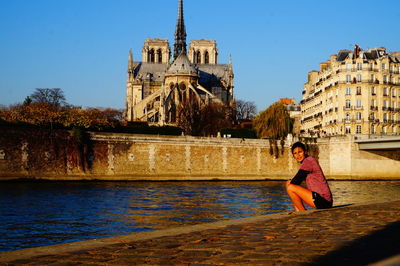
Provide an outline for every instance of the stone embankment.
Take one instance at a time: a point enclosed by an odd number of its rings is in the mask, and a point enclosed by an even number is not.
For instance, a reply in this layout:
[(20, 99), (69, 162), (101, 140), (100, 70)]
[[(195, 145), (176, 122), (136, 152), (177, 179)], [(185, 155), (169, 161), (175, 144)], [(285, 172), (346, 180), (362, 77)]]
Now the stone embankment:
[(111, 238), (0, 253), (0, 265), (132, 265), (261, 265), (365, 265), (373, 263), (380, 265), (400, 265), (400, 201), (343, 206), (327, 210), (315, 210), (298, 213), (284, 213), (178, 228)]
[[(260, 180), (268, 179), (280, 180), (292, 177), (298, 169), (298, 164), (293, 160), (290, 150), (291, 140), (286, 141), (285, 145), (271, 148), (268, 140), (258, 139), (205, 138), (182, 136), (159, 136), (107, 133), (94, 133), (79, 135), (63, 130), (47, 131), (43, 129), (38, 129), (27, 132), (11, 128), (3, 128), (0, 137), (0, 180), (26, 179), (71, 180), (139, 180), (143, 181), (170, 180)], [(388, 179), (400, 179), (400, 150), (362, 151), (351, 137), (336, 137), (334, 138), (319, 139), (314, 143), (309, 145), (310, 153), (317, 158), (327, 178), (339, 180)]]

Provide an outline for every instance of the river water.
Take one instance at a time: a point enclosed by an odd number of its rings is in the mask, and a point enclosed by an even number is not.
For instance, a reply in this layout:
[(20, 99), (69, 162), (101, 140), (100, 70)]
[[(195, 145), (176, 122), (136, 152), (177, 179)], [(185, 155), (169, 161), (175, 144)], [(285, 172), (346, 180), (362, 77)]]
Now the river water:
[[(292, 210), (290, 200), (284, 191), (284, 181), (217, 182), (4, 182), (0, 183), (0, 251), (4, 251), (62, 243), (129, 234), (134, 232), (138, 232), (231, 219), (288, 211)], [(400, 199), (400, 181), (330, 181), (335, 206), (356, 203)]]

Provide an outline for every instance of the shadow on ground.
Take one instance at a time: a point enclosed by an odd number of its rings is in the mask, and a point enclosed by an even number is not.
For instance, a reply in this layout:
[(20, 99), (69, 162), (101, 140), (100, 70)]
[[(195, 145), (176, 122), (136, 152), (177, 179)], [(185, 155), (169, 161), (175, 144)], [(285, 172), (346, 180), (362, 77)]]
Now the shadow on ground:
[(398, 254), (400, 253), (400, 246), (399, 242), (400, 236), (400, 222), (396, 222), (390, 224), (383, 229), (372, 233), (372, 234), (360, 238), (347, 244), (341, 248), (333, 251), (316, 260), (313, 264), (320, 265), (365, 265), (383, 260)]

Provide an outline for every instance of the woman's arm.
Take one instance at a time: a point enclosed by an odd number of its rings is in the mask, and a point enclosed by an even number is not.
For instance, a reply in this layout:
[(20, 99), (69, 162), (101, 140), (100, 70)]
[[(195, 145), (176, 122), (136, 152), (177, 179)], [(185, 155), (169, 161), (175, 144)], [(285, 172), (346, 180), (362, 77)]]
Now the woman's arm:
[(311, 171), (305, 171), (307, 170), (300, 169), (295, 176), (291, 179), (290, 183), (292, 184), (299, 185), (305, 180), (307, 176), (310, 172)]

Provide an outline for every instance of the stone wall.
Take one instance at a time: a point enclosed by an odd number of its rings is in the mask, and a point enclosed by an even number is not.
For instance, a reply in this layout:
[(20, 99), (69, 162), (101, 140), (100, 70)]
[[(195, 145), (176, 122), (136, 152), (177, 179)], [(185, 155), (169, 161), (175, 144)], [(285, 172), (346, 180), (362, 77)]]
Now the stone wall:
[[(102, 178), (113, 179), (134, 179), (171, 180), (238, 179), (259, 179), (272, 178), (277, 179), (286, 178), (295, 173), (294, 162), (288, 152), (288, 148), (284, 147), (284, 152), (277, 159), (269, 153), (269, 143), (265, 140), (210, 138), (184, 137), (160, 137), (114, 134), (93, 134), (92, 139), (95, 144), (94, 150), (107, 150), (107, 156), (100, 157), (95, 153), (91, 174)], [(100, 145), (105, 148), (100, 149)]]
[[(58, 131), (4, 129), (0, 136), (0, 180), (23, 178), (59, 180), (211, 180), (215, 179), (226, 180), (241, 180), (286, 179), (292, 177), (299, 167), (290, 154), (289, 143), (284, 147), (283, 152), (278, 158), (270, 154), (269, 142), (265, 140), (185, 137), (186, 136), (171, 137), (105, 133), (93, 133), (83, 142), (78, 140), (70, 131)], [(374, 152), (360, 151), (350, 137), (339, 137), (327, 139), (318, 139), (317, 144), (309, 144), (311, 154), (318, 159), (327, 177), (331, 179), (400, 179), (400, 151), (378, 151)]]

